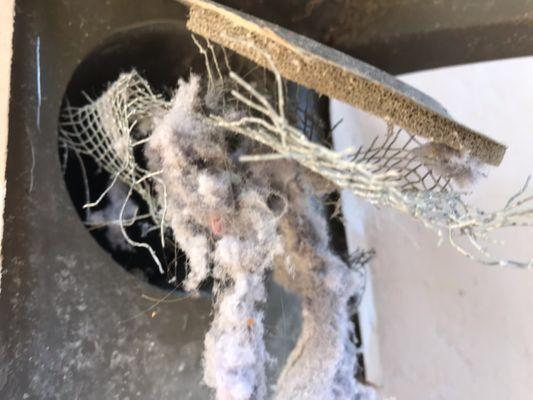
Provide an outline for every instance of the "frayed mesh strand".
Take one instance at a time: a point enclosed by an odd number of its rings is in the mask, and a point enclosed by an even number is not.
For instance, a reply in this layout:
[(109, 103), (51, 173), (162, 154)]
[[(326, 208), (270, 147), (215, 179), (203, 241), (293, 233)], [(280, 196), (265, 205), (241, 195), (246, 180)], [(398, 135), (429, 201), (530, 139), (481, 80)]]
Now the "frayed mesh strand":
[[(60, 139), (70, 150), (93, 158), (97, 164), (111, 175), (113, 181), (119, 179), (135, 189), (150, 206), (154, 219), (158, 219), (150, 189), (150, 183), (142, 178), (149, 173), (136, 162), (134, 154), (135, 147), (143, 145), (146, 141), (146, 135), (151, 129), (154, 117), (162, 116), (169, 105), (162, 97), (153, 93), (148, 83), (136, 71), (122, 75), (111, 85), (101, 97), (94, 101), (88, 98), (88, 104), (82, 107), (73, 107), (67, 104), (63, 107), (60, 120)], [(96, 206), (107, 192), (106, 190), (96, 202), (92, 203), (86, 206)]]
[[(246, 71), (232, 71), (225, 50), (193, 38), (205, 60), (205, 76), (191, 75), (188, 81), (181, 80), (171, 101), (157, 95), (136, 71), (121, 75), (101, 97), (82, 107), (64, 106), (61, 117), (60, 140), (71, 151), (89, 156), (112, 177), (111, 184), (89, 208), (97, 206), (120, 179), (129, 189), (117, 221), (127, 244), (148, 250), (161, 271), (163, 267), (149, 244), (130, 240), (123, 226), (137, 221), (127, 205), (134, 191), (147, 203), (152, 222), (160, 232), (162, 248), (167, 241), (178, 245), (188, 257), (188, 274), (182, 286), (192, 292), (208, 277), (214, 278), (215, 316), (205, 340), (204, 381), (215, 390), (217, 399), (265, 400), (269, 391), (264, 368), (269, 358), (265, 350), (262, 302), (267, 300), (264, 284), (265, 274), (274, 268), (286, 276), (282, 283), (302, 298), (303, 322), (300, 337), (280, 376), (274, 395), (277, 399), (341, 400), (374, 398), (375, 392), (356, 381), (357, 351), (353, 341), (352, 310), (364, 287), (364, 275), (358, 267), (353, 268), (331, 250), (327, 223), (321, 204), (324, 195), (343, 188), (378, 206), (393, 208), (409, 214), (445, 238), (466, 256), (488, 264), (531, 266), (531, 262), (494, 259), (486, 248), (491, 232), (502, 227), (530, 224), (531, 210), (526, 185), (500, 210), (489, 214), (467, 205), (459, 188), (480, 176), (480, 164), (468, 155), (441, 144), (423, 142), (391, 125), (386, 137), (377, 137), (369, 145), (337, 152), (316, 140), (328, 140), (320, 132), (323, 125), (301, 100), (302, 91), (281, 78), (272, 63), (273, 73), (255, 67)], [(270, 55), (261, 53), (271, 63)]]
[[(439, 241), (446, 240), (463, 255), (486, 265), (529, 267), (533, 266), (533, 258), (523, 261), (497, 257), (492, 254), (489, 247), (499, 243), (490, 236), (495, 231), (502, 228), (531, 225), (533, 196), (526, 195), (530, 180), (498, 211), (486, 212), (469, 205), (465, 200), (461, 187), (472, 183), (483, 174), (481, 163), (467, 152), (460, 152), (440, 143), (424, 142), (390, 124), (386, 138), (376, 137), (370, 145), (338, 152), (327, 146), (311, 141), (300, 125), (291, 123), (286, 116), (286, 95), (285, 82), (279, 74), (269, 54), (255, 47), (254, 52), (261, 54), (270, 70), (274, 71), (272, 81), (273, 93), (262, 93), (227, 66), (229, 79), (223, 82), (231, 88), (230, 95), (241, 107), (248, 108), (248, 113), (237, 120), (229, 120), (222, 115), (210, 114), (209, 117), (216, 125), (249, 138), (270, 148), (273, 152), (268, 154), (246, 155), (239, 157), (242, 162), (252, 162), (281, 159), (291, 159), (339, 189), (345, 189), (379, 207), (389, 207), (409, 214), (437, 233)], [(211, 65), (219, 65), (214, 54), (213, 59), (209, 60), (209, 53), (205, 52), (207, 69)], [(243, 46), (254, 46), (241, 40)]]

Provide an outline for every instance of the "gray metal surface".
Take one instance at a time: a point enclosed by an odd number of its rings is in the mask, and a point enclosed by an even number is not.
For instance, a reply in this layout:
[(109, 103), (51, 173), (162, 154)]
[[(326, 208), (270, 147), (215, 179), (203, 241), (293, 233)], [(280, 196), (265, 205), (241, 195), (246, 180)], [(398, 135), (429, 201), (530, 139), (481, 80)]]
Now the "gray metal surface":
[(208, 323), (211, 303), (209, 299), (184, 300), (177, 303), (163, 303), (151, 308), (155, 303), (142, 299), (142, 293), (158, 299), (168, 294), (141, 282), (118, 266), (96, 243), (82, 224), (67, 193), (59, 165), (56, 130), (61, 100), (69, 79), (80, 61), (89, 51), (113, 32), (152, 19), (183, 18), (179, 8), (166, 1), (132, 7), (129, 2), (44, 2), (18, 1), (16, 7), (8, 166), (8, 195), (6, 201), (3, 286), (0, 300), (0, 399), (148, 399), (204, 399), (208, 397), (206, 389), (200, 384), (202, 339)]
[(290, 29), (346, 53), (393, 74), (408, 72), (450, 65), (502, 58), (530, 55), (533, 49), (533, 0), (345, 0), (286, 0), (282, 1), (262, 0), (225, 0), (220, 2)]
[[(183, 299), (143, 283), (117, 265), (97, 244), (82, 224), (67, 193), (59, 165), (56, 134), (60, 103), (70, 77), (83, 58), (112, 34), (136, 25), (165, 20), (183, 24), (184, 9), (170, 0), (135, 1), (125, 0), (53, 0), (43, 1), (17, 0), (16, 7), (7, 175), (7, 192), (3, 251), (4, 273), (0, 298), (0, 399), (206, 399), (210, 395), (201, 382), (201, 362), (202, 340), (210, 318), (211, 302), (208, 298)], [(275, 22), (329, 44), (392, 72), (513, 55), (529, 54), (533, 46), (529, 1), (509, 1), (504, 8), (493, 2), (448, 0), (436, 2), (322, 1), (314, 8), (304, 6), (304, 1), (226, 1), (226, 3)], [(272, 301), (269, 305), (268, 335), (270, 348), (277, 354), (287, 353), (298, 321), (280, 318), (282, 295), (278, 288), (273, 288)], [(153, 297), (172, 301), (158, 304), (143, 298), (142, 294)], [(335, 29), (346, 29), (341, 36)]]
[[(126, 46), (143, 46), (128, 34), (130, 28), (142, 25), (156, 31), (164, 26), (167, 31), (174, 23), (177, 40), (176, 53), (187, 55), (190, 37), (184, 33), (184, 9), (170, 1), (137, 2), (121, 1), (108, 2), (60, 1), (35, 2), (19, 1), (16, 9), (8, 165), (7, 171), (8, 181), (3, 249), (4, 273), (0, 298), (0, 399), (207, 399), (210, 393), (202, 383), (201, 356), (204, 336), (211, 316), (211, 298), (188, 299), (146, 284), (121, 268), (93, 239), (79, 218), (68, 195), (60, 168), (56, 131), (60, 104), (70, 78), (84, 57), (118, 31)], [(275, 354), (286, 354), (291, 345), (291, 330), (297, 328), (297, 321), (278, 321), (283, 293), (273, 286), (276, 294), (268, 312), (267, 331), (271, 351)], [(112, 66), (103, 62), (95, 67), (94, 76), (105, 77)], [(188, 71), (191, 57), (178, 58), (177, 68)], [(153, 52), (169, 51), (165, 46)]]

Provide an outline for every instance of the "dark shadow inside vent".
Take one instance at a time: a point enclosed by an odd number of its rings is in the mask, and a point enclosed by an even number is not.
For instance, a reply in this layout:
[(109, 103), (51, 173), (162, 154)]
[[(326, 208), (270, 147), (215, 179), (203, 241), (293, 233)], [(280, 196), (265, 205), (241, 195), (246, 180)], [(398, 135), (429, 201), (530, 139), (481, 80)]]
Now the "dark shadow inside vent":
[[(89, 100), (98, 98), (120, 74), (135, 69), (147, 80), (155, 91), (170, 97), (180, 77), (187, 77), (191, 71), (201, 71), (203, 62), (182, 21), (156, 23), (135, 27), (116, 34), (100, 45), (83, 60), (73, 74), (63, 99), (63, 105), (80, 106), (87, 104)], [(91, 157), (77, 154), (67, 149), (59, 143), (59, 155), (67, 188), (79, 216), (95, 239), (113, 258), (118, 264), (141, 279), (159, 287), (170, 290), (180, 286), (186, 272), (186, 258), (183, 252), (171, 244), (162, 249), (158, 230), (150, 230), (148, 223), (136, 223), (125, 228), (132, 240), (148, 243), (156, 252), (166, 272), (161, 274), (149, 253), (146, 249), (133, 247), (123, 240), (118, 225), (94, 227), (94, 215), (101, 215), (113, 205), (109, 195), (96, 207), (88, 211), (93, 215), (93, 223), (83, 206), (90, 201), (95, 201), (108, 186), (113, 177), (107, 172), (101, 169)], [(147, 205), (139, 196), (133, 194), (133, 202), (138, 208), (137, 215), (148, 213)], [(115, 198), (122, 203), (125, 199), (128, 189), (116, 191)], [(207, 282), (204, 289), (209, 289), (211, 283)], [(143, 163), (142, 155), (139, 155), (138, 162)]]

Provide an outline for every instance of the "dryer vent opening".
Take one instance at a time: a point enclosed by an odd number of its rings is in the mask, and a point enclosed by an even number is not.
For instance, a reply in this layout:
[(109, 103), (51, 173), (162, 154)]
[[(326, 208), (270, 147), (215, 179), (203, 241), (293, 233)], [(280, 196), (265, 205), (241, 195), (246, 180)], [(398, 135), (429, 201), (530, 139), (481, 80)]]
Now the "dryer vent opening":
[[(80, 218), (96, 241), (118, 264), (144, 281), (167, 290), (179, 288), (186, 274), (186, 256), (173, 242), (162, 248), (159, 232), (149, 218), (142, 218), (149, 214), (149, 205), (135, 192), (123, 209), (124, 229), (133, 241), (147, 243), (156, 253), (164, 272), (162, 275), (147, 249), (135, 247), (128, 243), (122, 234), (118, 219), (129, 188), (118, 180), (99, 202), (100, 197), (110, 185), (114, 177), (108, 172), (99, 167), (93, 156), (78, 153), (68, 148), (61, 138), (58, 142), (60, 160), (67, 189)], [(153, 89), (169, 99), (176, 87), (179, 78), (187, 76), (191, 71), (200, 70), (203, 64), (196, 48), (184, 26), (174, 22), (163, 22), (133, 28), (113, 35), (88, 55), (75, 70), (64, 95), (62, 108), (83, 106), (102, 95), (111, 84), (123, 73), (135, 70), (148, 81)], [(145, 166), (144, 156), (140, 152), (135, 155), (137, 164)], [(203, 289), (210, 290), (211, 282), (206, 282)], [(96, 203), (95, 207), (85, 207), (89, 203)]]

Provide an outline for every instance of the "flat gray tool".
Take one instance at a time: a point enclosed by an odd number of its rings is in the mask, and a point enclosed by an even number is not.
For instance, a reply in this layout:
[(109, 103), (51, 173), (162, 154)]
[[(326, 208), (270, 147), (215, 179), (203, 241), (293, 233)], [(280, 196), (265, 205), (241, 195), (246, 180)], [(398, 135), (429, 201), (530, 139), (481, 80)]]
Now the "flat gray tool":
[(321, 94), (344, 101), (363, 110), (378, 116), (410, 133), (427, 138), (434, 142), (444, 144), (456, 150), (467, 153), (485, 163), (497, 166), (502, 160), (506, 150), (505, 146), (455, 121), (440, 104), (430, 97), (381, 70), (329, 47), (265, 21), (206, 0), (178, 0), (191, 8), (187, 25), (188, 29), (243, 56), (268, 69), (272, 69), (270, 62), (263, 54), (268, 54), (279, 73), (285, 78), (312, 89)]

